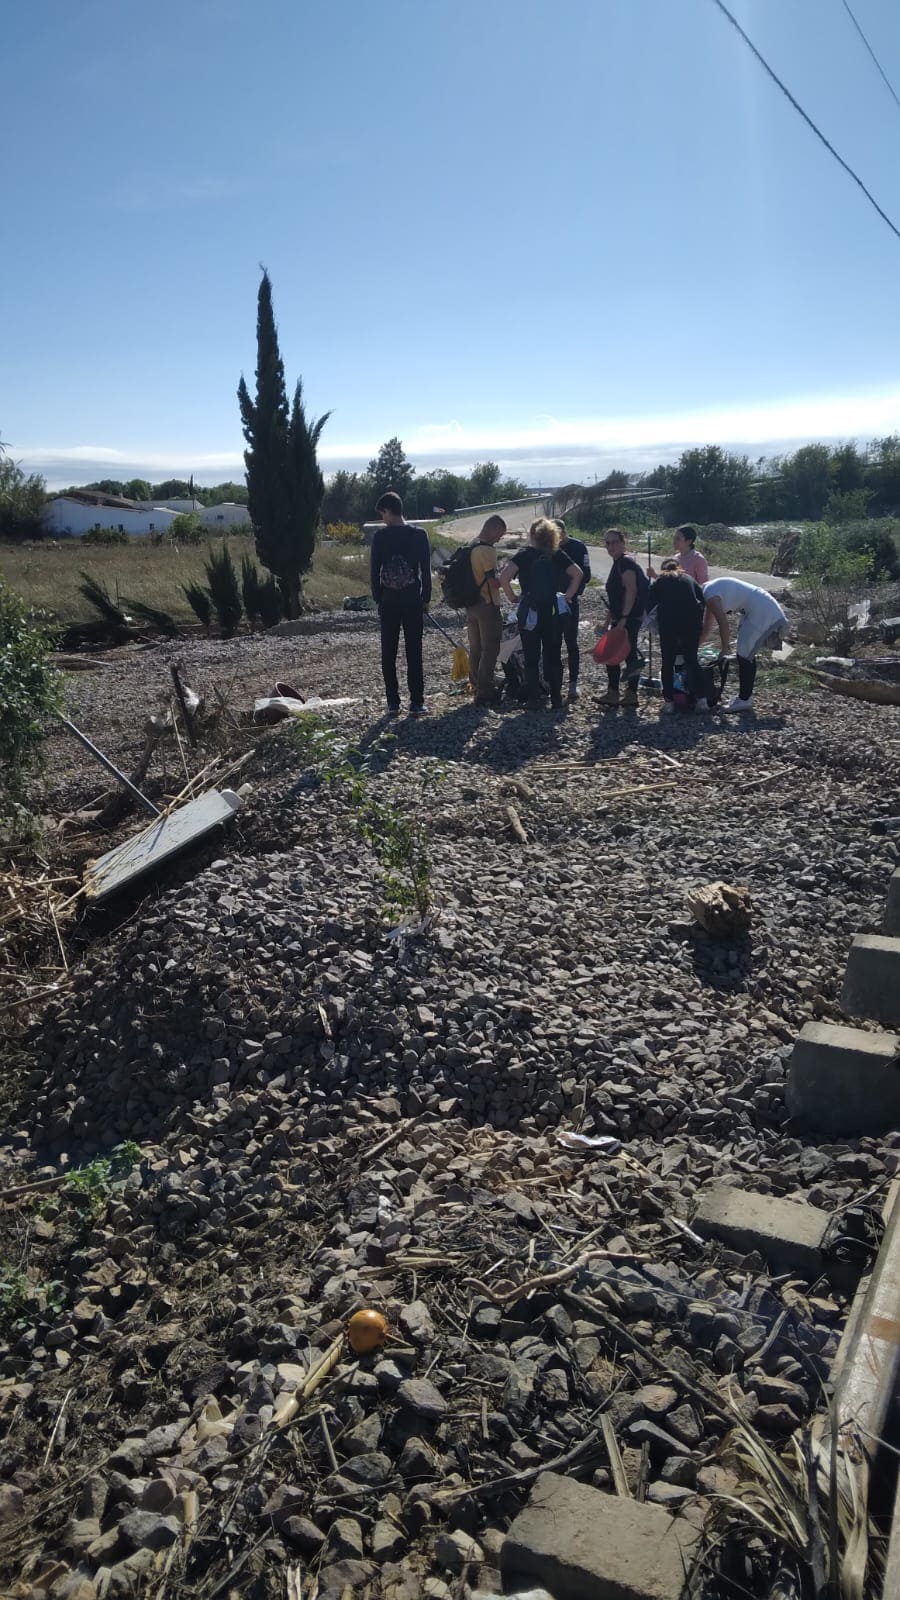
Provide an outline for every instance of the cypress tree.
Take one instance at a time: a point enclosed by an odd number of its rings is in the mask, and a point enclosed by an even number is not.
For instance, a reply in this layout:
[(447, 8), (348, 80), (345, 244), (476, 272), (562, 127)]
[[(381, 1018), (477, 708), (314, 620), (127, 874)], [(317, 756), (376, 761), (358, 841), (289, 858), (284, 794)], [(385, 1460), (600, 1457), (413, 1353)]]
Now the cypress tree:
[(246, 447), (244, 454), (249, 508), (258, 559), (277, 578), (288, 617), (299, 616), (303, 576), (312, 562), (324, 486), (316, 455), (316, 444), (329, 414), (313, 422), (307, 421), (302, 401), (302, 386), (297, 384), (293, 407), (289, 410), (283, 362), (280, 353), (272, 303), (271, 281), (264, 269), (258, 295), (256, 392), (252, 400), (243, 376), (237, 389)]

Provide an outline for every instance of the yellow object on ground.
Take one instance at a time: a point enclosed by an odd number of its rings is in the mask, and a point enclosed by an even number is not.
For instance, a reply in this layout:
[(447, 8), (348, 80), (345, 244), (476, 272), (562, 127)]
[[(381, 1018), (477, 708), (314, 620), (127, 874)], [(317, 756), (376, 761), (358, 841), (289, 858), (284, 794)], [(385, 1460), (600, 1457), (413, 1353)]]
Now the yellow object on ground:
[(457, 646), (453, 648), (451, 675), (453, 682), (459, 682), (469, 678), (470, 667), (468, 651), (463, 646)]

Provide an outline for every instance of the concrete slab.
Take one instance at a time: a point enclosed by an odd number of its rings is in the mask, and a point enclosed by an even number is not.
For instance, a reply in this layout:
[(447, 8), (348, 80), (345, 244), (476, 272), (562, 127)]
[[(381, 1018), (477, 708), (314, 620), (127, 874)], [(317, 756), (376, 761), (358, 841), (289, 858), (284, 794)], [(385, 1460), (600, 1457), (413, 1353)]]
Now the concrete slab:
[(242, 802), (230, 791), (210, 790), (167, 816), (161, 816), (140, 832), (93, 862), (86, 869), (84, 883), (87, 897), (99, 901), (157, 867), (180, 851), (195, 843), (234, 815)]
[(501, 1569), (504, 1579), (527, 1580), (545, 1585), (557, 1600), (682, 1600), (700, 1540), (698, 1531), (675, 1519), (662, 1507), (609, 1495), (551, 1471), (537, 1478), (529, 1502), (513, 1523), (501, 1549)]
[(841, 997), (841, 1007), (847, 1015), (878, 1021), (888, 1027), (900, 1027), (900, 937), (881, 935), (857, 935), (852, 942)]
[(900, 1128), (900, 1036), (887, 1032), (871, 1033), (858, 1028), (821, 1023), (806, 1023), (793, 1047), (785, 1095), (788, 1112), (819, 1131), (845, 1137), (880, 1133)]
[(900, 867), (893, 872), (889, 881), (883, 925), (883, 934), (891, 936), (900, 936)]
[(746, 1254), (756, 1250), (771, 1264), (799, 1272), (809, 1278), (817, 1277), (822, 1270), (822, 1248), (831, 1220), (830, 1214), (813, 1206), (717, 1184), (703, 1194), (691, 1226), (700, 1236), (720, 1239), (736, 1250)]

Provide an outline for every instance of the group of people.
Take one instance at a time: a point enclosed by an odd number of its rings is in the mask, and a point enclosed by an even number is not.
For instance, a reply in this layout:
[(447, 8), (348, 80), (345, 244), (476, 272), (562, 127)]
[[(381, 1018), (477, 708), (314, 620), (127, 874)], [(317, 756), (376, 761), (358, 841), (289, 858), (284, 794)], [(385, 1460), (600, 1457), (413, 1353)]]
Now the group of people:
[[(711, 709), (698, 653), (717, 627), (722, 658), (730, 655), (730, 614), (740, 614), (736, 643), (738, 690), (728, 709), (751, 711), (758, 652), (783, 640), (789, 622), (779, 603), (766, 590), (732, 577), (709, 580), (707, 560), (696, 548), (697, 530), (686, 524), (673, 532), (674, 555), (646, 572), (629, 552), (624, 531), (610, 527), (603, 539), (612, 564), (605, 585), (612, 649), (603, 707), (636, 706), (644, 658), (638, 647), (639, 631), (648, 620), (659, 635), (663, 713), (674, 711), (677, 697), (701, 713)], [(466, 610), (470, 679), (475, 705), (488, 706), (499, 698), (495, 677), (503, 633), (503, 600), (515, 611), (523, 659), (525, 701), (530, 708), (562, 707), (565, 651), (570, 703), (579, 698), (579, 601), (592, 575), (587, 545), (569, 535), (563, 519), (538, 518), (531, 526), (527, 544), (498, 569), (496, 547), (508, 529), (497, 514), (487, 517), (477, 541), (465, 549), (469, 581)], [(404, 636), (411, 715), (424, 714), (423, 628), (432, 593), (430, 544), (425, 530), (404, 521), (401, 498), (391, 490), (377, 502), (383, 525), (374, 534), (371, 550), (371, 590), (380, 614), (382, 666), (389, 716), (400, 715), (397, 657), (400, 634)], [(682, 687), (675, 691), (679, 661)]]

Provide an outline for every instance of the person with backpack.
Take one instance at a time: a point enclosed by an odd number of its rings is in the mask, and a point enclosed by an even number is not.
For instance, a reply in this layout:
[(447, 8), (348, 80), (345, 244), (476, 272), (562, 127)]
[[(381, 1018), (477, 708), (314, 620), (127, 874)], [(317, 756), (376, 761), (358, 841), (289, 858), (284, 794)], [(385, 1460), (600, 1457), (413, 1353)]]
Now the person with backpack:
[(608, 688), (600, 703), (607, 708), (617, 708), (620, 702), (620, 683), (623, 670), (626, 684), (622, 705), (633, 707), (638, 705), (637, 682), (644, 661), (637, 649), (637, 635), (645, 612), (649, 584), (645, 573), (635, 559), (627, 553), (625, 532), (617, 528), (609, 528), (604, 535), (604, 544), (612, 562), (605, 586), (610, 615), (609, 632), (626, 631), (630, 649), (623, 668), (619, 665), (607, 667)]
[(662, 561), (661, 574), (649, 588), (647, 599), (647, 612), (655, 611), (660, 645), (663, 704), (661, 714), (672, 713), (675, 708), (675, 663), (679, 653), (683, 659), (688, 691), (694, 700), (694, 709), (705, 714), (709, 710), (697, 654), (705, 609), (703, 591), (693, 578), (682, 572), (677, 559), (670, 558)]
[(580, 666), (580, 655), (578, 638), (579, 624), (580, 598), (590, 580), (591, 574), (589, 551), (583, 542), (572, 537), (568, 533), (564, 519), (556, 518), (556, 524), (560, 531), (560, 551), (581, 568), (583, 576), (578, 591), (561, 618), (562, 639), (566, 649), (569, 681), (568, 698), (570, 702), (576, 701), (579, 695), (578, 682)]
[(475, 706), (487, 706), (496, 700), (495, 672), (501, 644), (502, 622), (495, 546), (506, 533), (506, 522), (496, 513), (486, 520), (475, 543), (462, 547), (454, 553), (441, 576), (442, 593), (447, 604), (458, 610), (465, 609), (467, 626), (470, 682)]
[[(562, 679), (560, 609), (557, 597), (562, 594), (567, 605), (571, 604), (583, 579), (583, 570), (559, 549), (560, 535), (557, 525), (547, 517), (531, 523), (528, 545), (512, 557), (499, 576), (499, 583), (511, 606), (516, 607), (524, 659), (527, 702), (530, 709), (542, 709), (541, 660), (553, 707), (557, 709), (562, 707)], [(518, 601), (511, 587), (512, 579), (518, 580), (520, 591)]]
[(400, 694), (397, 675), (397, 657), (401, 630), (404, 638), (411, 716), (425, 714), (423, 657), (422, 650), (424, 614), (431, 600), (431, 550), (426, 530), (404, 521), (401, 497), (393, 491), (387, 491), (376, 503), (384, 526), (376, 530), (371, 546), (370, 565), (371, 594), (379, 609), (381, 644), (381, 662), (389, 716), (396, 717), (400, 711)]

